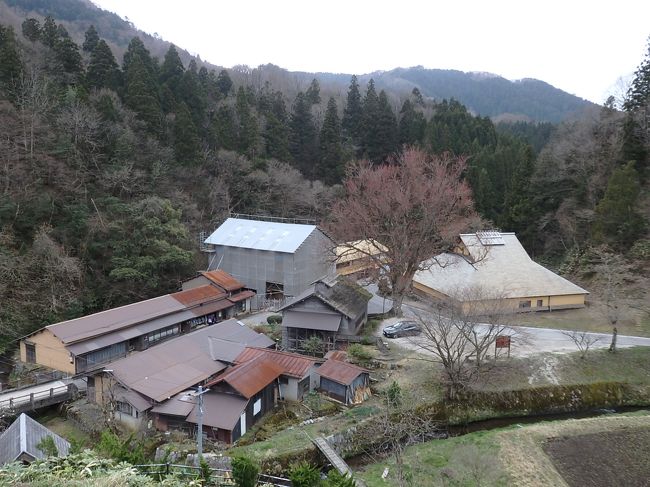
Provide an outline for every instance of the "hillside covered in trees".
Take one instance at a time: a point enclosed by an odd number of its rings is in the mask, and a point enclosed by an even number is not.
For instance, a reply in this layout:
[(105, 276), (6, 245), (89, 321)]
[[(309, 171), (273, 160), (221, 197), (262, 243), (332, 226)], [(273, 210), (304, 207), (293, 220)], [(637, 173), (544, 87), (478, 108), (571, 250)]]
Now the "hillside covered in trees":
[[(372, 78), (378, 90), (384, 89), (395, 112), (416, 87), (424, 98), (439, 102), (445, 99), (456, 99), (466, 106), (471, 113), (490, 117), (496, 120), (548, 122), (558, 123), (594, 105), (587, 101), (558, 89), (542, 81), (531, 79), (510, 81), (497, 75), (418, 67), (410, 67), (358, 75), (358, 81), (363, 90)], [(121, 59), (131, 39), (136, 36), (140, 37), (152, 56), (162, 60), (170, 44), (157, 36), (140, 31), (131, 23), (110, 12), (98, 8), (88, 0), (0, 0), (0, 17), (17, 31), (25, 17), (32, 17), (42, 21), (49, 14), (69, 32), (71, 38), (79, 44), (83, 43), (85, 30), (92, 24), (112, 50), (117, 59)], [(300, 90), (305, 91), (314, 77), (319, 81), (324, 98), (334, 97), (338, 105), (342, 106), (351, 74), (291, 72), (274, 65), (269, 64), (256, 67), (234, 66), (228, 71), (235, 84), (251, 85), (258, 91), (267, 82), (292, 101)], [(188, 65), (192, 57), (187, 51), (176, 49), (184, 65)], [(212, 65), (196, 58), (197, 66), (220, 71), (221, 67)]]
[(5, 344), (45, 324), (172, 291), (204, 263), (198, 251), (198, 232), (211, 229), (230, 212), (325, 219), (332, 203), (338, 198), (348, 162), (363, 157), (377, 164), (388, 164), (407, 146), (468, 156), (466, 177), (485, 225), (516, 232), (533, 256), (556, 262), (601, 242), (648, 259), (647, 223), (648, 219), (648, 59), (640, 66), (635, 84), (622, 112), (612, 105), (592, 109), (582, 118), (558, 125), (519, 123), (496, 126), (490, 118), (475, 116), (456, 99), (432, 100), (414, 86), (400, 103), (371, 78), (364, 86), (352, 75), (340, 97), (330, 96), (315, 77), (293, 96), (253, 73), (211, 69), (194, 59), (184, 62), (178, 49), (171, 45), (158, 60), (139, 37), (132, 37), (120, 58), (96, 27), (88, 25), (79, 44), (62, 24), (50, 16), (22, 18), (19, 28), (0, 26), (0, 302), (0, 330)]

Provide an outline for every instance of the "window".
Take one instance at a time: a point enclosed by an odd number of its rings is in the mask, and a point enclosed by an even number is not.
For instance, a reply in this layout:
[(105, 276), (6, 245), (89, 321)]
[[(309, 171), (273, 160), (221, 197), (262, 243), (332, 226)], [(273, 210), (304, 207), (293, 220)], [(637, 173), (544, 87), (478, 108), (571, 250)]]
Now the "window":
[(261, 411), (261, 398), (255, 401), (253, 405), (253, 412), (254, 416), (259, 414)]
[(543, 301), (542, 299), (538, 299), (537, 302), (537, 307), (542, 307), (543, 305)]
[(519, 304), (519, 308), (530, 308), (531, 306), (531, 300), (526, 300), (528, 301), (520, 301)]
[(180, 332), (180, 325), (173, 325), (168, 327), (155, 331), (146, 335), (144, 339), (147, 344), (150, 345), (154, 343), (179, 334)]
[(133, 408), (131, 404), (127, 402), (120, 401), (116, 401), (116, 411), (127, 414), (131, 416), (133, 416)]
[(29, 363), (36, 363), (36, 353), (35, 344), (29, 343), (25, 343), (26, 357), (26, 362)]

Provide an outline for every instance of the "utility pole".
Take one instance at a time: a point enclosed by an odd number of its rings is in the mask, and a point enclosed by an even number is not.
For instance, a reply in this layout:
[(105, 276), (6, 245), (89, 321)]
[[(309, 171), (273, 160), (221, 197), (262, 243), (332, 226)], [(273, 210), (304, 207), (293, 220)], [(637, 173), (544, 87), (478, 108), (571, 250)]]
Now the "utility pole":
[(200, 384), (198, 387), (198, 391), (190, 393), (179, 400), (190, 402), (189, 397), (198, 398), (198, 401), (193, 403), (198, 405), (197, 418), (197, 464), (198, 466), (203, 455), (203, 417), (204, 413), (203, 402), (203, 395), (211, 389), (205, 389)]

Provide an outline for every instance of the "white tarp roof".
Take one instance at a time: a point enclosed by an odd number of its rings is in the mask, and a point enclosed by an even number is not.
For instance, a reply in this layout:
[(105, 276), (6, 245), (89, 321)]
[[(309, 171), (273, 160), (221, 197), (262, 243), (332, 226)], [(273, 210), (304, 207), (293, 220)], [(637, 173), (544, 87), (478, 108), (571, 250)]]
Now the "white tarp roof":
[(294, 253), (310, 234), (317, 228), (313, 225), (293, 224), (233, 218), (229, 218), (205, 240), (205, 244), (220, 245), (234, 247), (290, 253)]
[(584, 294), (589, 294), (587, 291), (533, 261), (528, 255), (514, 233), (500, 233), (504, 244), (483, 246), (475, 234), (464, 234), (459, 236), (472, 256), (479, 260), (473, 264), (462, 256), (454, 254), (440, 254), (437, 259), (443, 266), (434, 263), (429, 269), (417, 272), (412, 281), (456, 299), (465, 300), (468, 295), (464, 294), (467, 290), (478, 289), (488, 290), (496, 296), (507, 298)]

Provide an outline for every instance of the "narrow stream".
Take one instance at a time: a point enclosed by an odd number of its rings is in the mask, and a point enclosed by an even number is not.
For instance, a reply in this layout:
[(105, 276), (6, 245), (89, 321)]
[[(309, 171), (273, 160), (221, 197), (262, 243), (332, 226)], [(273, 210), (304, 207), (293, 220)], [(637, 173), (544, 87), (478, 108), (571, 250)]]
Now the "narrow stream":
[[(449, 425), (445, 428), (440, 429), (439, 434), (432, 434), (432, 439), (427, 441), (443, 440), (452, 437), (461, 436), (470, 433), (481, 431), (486, 431), (515, 425), (532, 424), (550, 421), (573, 419), (579, 419), (603, 416), (614, 414), (648, 410), (649, 406), (624, 406), (613, 408), (600, 408), (582, 411), (578, 411), (562, 413), (554, 413), (524, 416), (502, 417), (476, 421), (461, 425)], [(359, 454), (345, 459), (349, 466), (353, 468), (360, 467), (372, 462), (377, 461), (364, 454)]]

